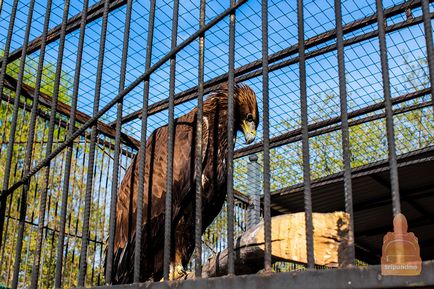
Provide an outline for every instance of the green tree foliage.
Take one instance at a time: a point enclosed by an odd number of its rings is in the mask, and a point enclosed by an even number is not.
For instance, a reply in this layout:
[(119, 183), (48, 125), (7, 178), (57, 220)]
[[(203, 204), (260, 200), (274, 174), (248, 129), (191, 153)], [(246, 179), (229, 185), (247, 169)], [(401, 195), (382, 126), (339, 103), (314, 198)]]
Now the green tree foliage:
[[(434, 144), (433, 106), (429, 106), (394, 115), (394, 125), (397, 151), (398, 155), (429, 146)], [(385, 119), (381, 118), (350, 126), (351, 168), (355, 168), (387, 158), (387, 143)], [(310, 138), (310, 153), (311, 175), (312, 179), (323, 177), (343, 170), (342, 142), (340, 128), (334, 131), (321, 134)], [(302, 142), (298, 141), (270, 150), (271, 191), (297, 184), (302, 182)], [(406, 62), (404, 67), (405, 73), (401, 78), (406, 87), (407, 91), (419, 91), (429, 86), (429, 81), (425, 68), (427, 64), (425, 58), (421, 58), (417, 63)], [(321, 105), (314, 117), (309, 120), (311, 124), (328, 118), (339, 109), (339, 96), (333, 93), (315, 96)], [(235, 171), (235, 185), (237, 189), (248, 194), (247, 188), (251, 181), (246, 178), (248, 158), (242, 158), (235, 161), (234, 167)], [(427, 95), (394, 106), (394, 110), (430, 101), (431, 96)], [(294, 123), (284, 120), (277, 128), (282, 131), (294, 129)], [(362, 116), (363, 118), (383, 113), (384, 109), (377, 112)], [(258, 162), (262, 165), (262, 154), (258, 154)], [(263, 180), (253, 180), (261, 183)]]
[[(108, 235), (108, 205), (111, 188), (111, 179), (113, 150), (106, 145), (114, 141), (110, 139), (104, 138), (98, 142), (93, 187), (90, 227), (90, 242), (88, 252), (88, 261), (87, 284), (103, 284), (104, 245)], [(66, 229), (63, 281), (66, 288), (77, 286), (78, 266), (81, 242), (84, 200), (86, 186), (88, 154), (88, 138), (83, 136), (74, 141)], [(48, 196), (42, 255), (42, 265), (40, 273), (40, 285), (45, 288), (53, 286), (56, 261), (56, 251), (66, 155), (66, 149), (51, 162), (48, 186)], [(394, 116), (397, 148), (398, 154), (404, 153), (432, 145), (434, 128), (432, 106), (399, 114)], [(380, 119), (354, 125), (350, 129), (350, 141), (352, 154), (351, 165), (355, 168), (376, 161), (387, 158), (387, 143), (384, 117)], [(19, 281), (21, 287), (29, 286), (31, 276), (39, 218), (40, 196), (45, 187), (44, 168), (31, 179), (28, 195), (26, 224)], [(341, 134), (339, 129), (310, 138), (310, 145), (312, 178), (317, 179), (343, 170), (342, 159)], [(297, 141), (271, 150), (271, 191), (297, 184), (302, 183), (302, 159), (301, 142)], [(8, 200), (6, 224), (0, 258), (0, 283), (10, 287), (12, 279), (19, 214), (21, 189), (18, 189)], [(22, 176), (25, 151), (29, 128), (31, 100), (20, 96), (19, 100), (23, 107), (19, 110), (15, 143), (13, 149), (13, 154), (10, 184), (14, 183)], [(204, 257), (222, 250), (226, 247), (227, 218), (227, 206), (203, 235), (204, 247)], [(12, 100), (16, 97), (15, 92), (5, 89), (0, 106), (0, 163), (5, 164), (12, 117)], [(33, 166), (44, 158), (48, 134), (48, 122), (46, 118), (51, 110), (40, 105), (40, 114), (36, 122), (35, 140), (33, 144)], [(422, 59), (417, 63), (412, 62), (405, 65), (406, 73), (403, 80), (409, 91), (418, 91), (428, 86), (428, 80), (425, 70), (419, 67), (426, 67), (426, 60)], [(256, 180), (247, 180), (248, 157), (235, 160), (235, 188), (244, 193), (249, 194), (249, 188), (254, 181), (262, 189), (262, 176)], [(327, 118), (338, 110), (339, 97), (331, 92), (324, 95), (315, 95), (322, 108), (310, 119), (311, 123)], [(52, 96), (55, 76), (55, 65), (46, 62), (43, 72), (42, 91)], [(62, 72), (59, 94), (59, 101), (70, 104), (72, 79), (66, 72)], [(68, 117), (57, 115), (54, 137), (55, 147), (65, 139), (67, 132)], [(246, 228), (246, 206), (240, 203), (235, 209), (235, 234), (241, 234)], [(36, 78), (37, 58), (29, 57), (26, 64), (24, 79), (24, 83), (34, 86)], [(280, 123), (278, 128), (281, 132), (291, 130), (300, 125), (288, 119)], [(121, 159), (121, 165), (124, 170), (128, 166), (132, 154), (131, 150), (124, 147), (125, 151)], [(7, 74), (18, 78), (18, 61), (8, 65)], [(430, 96), (425, 96), (402, 104), (398, 107), (415, 105), (423, 101), (428, 101)], [(4, 166), (0, 166), (0, 185), (2, 185), (5, 172)], [(262, 155), (258, 154), (258, 163), (262, 165)], [(289, 269), (300, 269), (291, 265)]]
[[(86, 137), (80, 137), (74, 142), (67, 216), (64, 261), (64, 285), (71, 288), (77, 285), (79, 255), (81, 243), (84, 199), (87, 170), (88, 141)], [(90, 226), (90, 241), (88, 257), (89, 270), (87, 275), (89, 284), (103, 283), (103, 243), (107, 235), (107, 194), (110, 190), (110, 185), (106, 181), (112, 170), (111, 163), (112, 152), (100, 141), (97, 149), (94, 188)], [(53, 287), (56, 262), (56, 247), (57, 247), (66, 153), (65, 149), (51, 163), (48, 185), (48, 195), (41, 260), (40, 281), (41, 288)], [(45, 167), (31, 179), (28, 194), (26, 223), (19, 279), (20, 288), (30, 286), (37, 236), (41, 192), (45, 189)], [(8, 200), (4, 234), (0, 254), (0, 284), (10, 286), (12, 280), (19, 215), (19, 210), (22, 188), (18, 188)], [(12, 169), (9, 183), (12, 184), (20, 179), (23, 173), (32, 101), (20, 95), (19, 100), (21, 104), (18, 114), (17, 129), (13, 148)], [(4, 88), (4, 98), (0, 105), (0, 132), (1, 136), (0, 155), (0, 162), (5, 165), (12, 119), (13, 102), (16, 92)], [(32, 151), (32, 166), (44, 159), (48, 137), (48, 126), (49, 108), (39, 105), (39, 112), (35, 129), (35, 138)], [(41, 91), (51, 96), (53, 94), (56, 66), (51, 63), (44, 63)], [(70, 104), (72, 91), (72, 79), (67, 72), (62, 71), (59, 90), (59, 101)], [(68, 131), (68, 117), (57, 114), (54, 135), (54, 148), (65, 139)], [(36, 79), (38, 58), (30, 56), (26, 62), (24, 77), (24, 83), (34, 87)], [(16, 79), (18, 78), (19, 60), (8, 65), (7, 73)], [(0, 184), (2, 186), (5, 172), (3, 164), (0, 168)], [(104, 140), (110, 144), (112, 140)]]
[[(394, 121), (397, 155), (427, 147), (434, 144), (434, 132), (433, 109), (431, 105), (427, 107), (393, 115)], [(355, 168), (374, 162), (387, 159), (387, 143), (385, 119), (383, 117), (378, 119), (350, 126), (351, 166)], [(342, 138), (340, 128), (337, 130), (321, 134), (310, 138), (310, 154), (311, 176), (313, 180), (343, 171)], [(303, 182), (302, 143), (298, 141), (283, 146), (271, 149), (270, 154), (271, 190), (273, 191)], [(419, 91), (429, 86), (429, 81), (426, 70), (427, 64), (425, 57), (416, 62), (405, 61), (404, 66), (405, 73), (402, 77), (402, 82), (405, 86), (406, 92)], [(326, 119), (339, 113), (339, 96), (332, 92), (331, 93), (312, 96), (316, 98), (311, 102), (319, 104), (309, 122), (314, 123)], [(249, 186), (253, 181), (262, 188), (262, 174), (258, 180), (252, 180), (247, 178), (248, 157), (244, 157), (234, 161), (234, 172), (235, 188), (249, 196)], [(208, 236), (213, 236), (225, 232), (227, 225), (226, 218), (217, 218), (215, 224), (208, 228), (204, 241), (209, 248), (217, 248), (220, 241)], [(430, 100), (431, 96), (427, 95), (395, 106), (394, 109), (416, 105)], [(284, 120), (275, 128), (283, 132), (292, 130), (300, 124), (294, 124), (292, 120)], [(299, 270), (300, 266), (293, 264), (280, 264), (274, 270)], [(262, 154), (258, 153), (258, 163), (262, 165)], [(362, 116), (363, 117), (372, 116), (374, 113)], [(384, 110), (375, 113), (376, 114), (383, 113)]]

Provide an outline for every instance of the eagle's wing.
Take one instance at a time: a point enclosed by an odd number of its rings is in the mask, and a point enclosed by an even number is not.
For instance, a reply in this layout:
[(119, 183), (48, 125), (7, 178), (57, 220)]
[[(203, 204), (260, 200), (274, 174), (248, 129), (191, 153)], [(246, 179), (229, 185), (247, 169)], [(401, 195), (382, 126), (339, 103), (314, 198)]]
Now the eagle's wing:
[[(161, 235), (161, 229), (164, 233), (164, 221), (166, 186), (167, 156), (168, 126), (157, 128), (148, 140), (146, 147), (146, 159), (145, 168), (143, 224), (150, 220), (151, 230), (151, 238)], [(116, 210), (115, 254), (122, 258), (115, 258), (120, 264), (114, 264), (115, 275), (120, 276), (125, 275), (124, 269), (131, 272), (132, 256), (121, 249), (131, 246), (135, 232), (137, 205), (137, 197), (139, 173), (139, 158), (136, 154), (124, 177), (118, 192)], [(179, 218), (184, 203), (194, 184), (194, 158), (196, 125), (196, 109), (191, 112), (177, 119), (175, 127), (172, 200), (173, 218)], [(208, 120), (204, 118), (203, 123), (202, 152), (202, 164), (205, 160), (209, 141), (209, 127)], [(133, 251), (132, 247), (127, 251)], [(152, 189), (148, 188), (151, 183)], [(157, 237), (154, 242), (158, 242)], [(152, 198), (150, 203), (149, 196)], [(122, 268), (126, 266), (131, 268)]]
[[(195, 177), (194, 161), (195, 161), (195, 138), (197, 122), (196, 121), (196, 110), (193, 110), (194, 114), (188, 114), (176, 120), (176, 126), (175, 135), (174, 154), (173, 177), (173, 194), (172, 199), (173, 217), (176, 222), (178, 217), (177, 214), (182, 211), (185, 206), (185, 202), (190, 202), (194, 200), (194, 195), (189, 195), (193, 188)], [(205, 116), (202, 122), (202, 164), (204, 164), (208, 147), (209, 139), (209, 126), (207, 118)]]
[[(205, 163), (205, 160), (207, 156), (207, 155), (209, 140), (210, 131), (209, 130), (209, 122), (207, 117), (205, 116), (203, 117), (202, 126), (202, 165), (206, 164)], [(193, 176), (196, 177), (196, 176), (197, 175)]]

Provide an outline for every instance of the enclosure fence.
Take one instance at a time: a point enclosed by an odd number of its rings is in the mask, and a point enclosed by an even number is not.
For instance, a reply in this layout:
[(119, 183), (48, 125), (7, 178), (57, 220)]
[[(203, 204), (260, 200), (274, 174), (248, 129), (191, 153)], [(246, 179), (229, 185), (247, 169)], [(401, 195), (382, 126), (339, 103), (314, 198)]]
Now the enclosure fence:
[[(302, 1), (226, 1), (86, 0), (80, 1), (0, 0), (0, 133), (0, 185), (0, 288), (58, 288), (110, 286), (112, 279), (117, 194), (122, 177), (138, 150), (145, 151), (150, 132), (163, 125), (168, 124), (166, 197), (165, 208), (172, 208), (173, 160), (175, 118), (197, 107), (197, 140), (202, 140), (203, 102), (207, 95), (224, 83), (228, 83), (227, 193), (224, 209), (202, 235), (202, 211), (195, 210), (195, 249), (189, 266), (194, 278), (173, 286), (204, 288), (223, 286), (247, 287), (253, 284), (275, 288), (313, 284), (311, 280), (323, 280), (338, 288), (350, 286), (348, 280), (363, 282), (366, 288), (420, 286), (433, 287), (434, 213), (432, 209), (434, 178), (429, 166), (434, 160), (434, 67), (432, 30), (433, 6), (430, 0), (391, 1)], [(408, 277), (380, 279), (377, 266), (362, 272), (357, 266), (379, 264), (379, 253), (372, 249), (392, 227), (392, 217), (404, 212), (409, 220), (409, 228), (419, 226), (419, 238), (424, 260), (422, 274), (411, 281)], [(337, 270), (317, 270), (315, 257), (313, 213), (342, 210), (348, 215), (347, 245)], [(305, 217), (306, 263), (277, 266), (272, 254), (272, 217), (302, 211)], [(259, 97), (260, 123), (257, 142), (242, 147), (234, 138), (234, 85), (241, 82), (249, 84)], [(260, 220), (264, 224), (263, 271), (244, 279), (236, 276), (236, 239)], [(202, 280), (202, 267), (209, 257), (227, 249), (229, 278)], [(371, 174), (387, 192), (387, 196), (365, 197), (352, 193), (360, 178)], [(172, 210), (165, 210), (164, 239), (164, 280), (168, 282), (172, 247)], [(134, 262), (134, 286), (140, 284), (143, 206), (138, 206)], [(202, 208), (202, 141), (196, 141), (194, 167), (196, 208)], [(416, 187), (400, 169), (419, 164), (430, 180)], [(137, 204), (143, 204), (146, 154), (138, 156), (139, 177)], [(343, 195), (314, 195), (315, 190), (338, 183), (343, 184)], [(370, 220), (356, 219), (357, 211), (369, 207)], [(365, 224), (382, 218), (387, 225), (372, 229)], [(299, 277), (275, 272), (301, 270)], [(362, 238), (371, 234), (381, 236), (370, 243)], [(374, 215), (379, 206), (386, 206), (386, 214)], [(378, 178), (379, 173), (386, 173), (387, 179)]]

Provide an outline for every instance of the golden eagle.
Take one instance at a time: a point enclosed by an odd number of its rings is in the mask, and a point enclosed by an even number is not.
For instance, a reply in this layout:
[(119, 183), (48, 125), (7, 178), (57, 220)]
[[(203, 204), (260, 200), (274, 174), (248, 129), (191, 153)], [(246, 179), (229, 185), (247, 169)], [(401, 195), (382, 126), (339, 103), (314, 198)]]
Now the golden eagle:
[[(172, 216), (171, 268), (186, 266), (194, 250), (195, 202), (195, 179), (194, 175), (195, 139), (197, 120), (197, 107), (187, 114), (175, 119), (173, 175)], [(166, 185), (168, 125), (155, 130), (147, 140), (143, 204), (142, 238), (142, 267), (140, 281), (162, 279), (163, 269), (164, 226)], [(211, 93), (203, 104), (203, 115), (202, 162), (203, 166), (202, 181), (203, 188), (202, 199), (203, 233), (220, 211), (226, 196), (226, 175), (228, 103), (228, 85), (222, 85), (219, 89)], [(137, 197), (139, 172), (139, 152), (132, 161), (122, 181), (117, 195), (116, 216), (116, 225), (112, 279), (114, 284), (133, 283)], [(255, 138), (259, 121), (256, 95), (250, 87), (244, 84), (235, 84), (234, 89), (234, 132), (243, 131), (246, 143), (251, 143)]]

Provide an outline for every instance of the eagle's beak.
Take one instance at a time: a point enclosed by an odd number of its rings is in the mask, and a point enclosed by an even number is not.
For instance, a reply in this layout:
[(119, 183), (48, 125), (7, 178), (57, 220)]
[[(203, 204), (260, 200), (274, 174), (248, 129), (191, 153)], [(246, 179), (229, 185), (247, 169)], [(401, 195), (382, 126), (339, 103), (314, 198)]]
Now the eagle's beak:
[(254, 140), (256, 136), (256, 130), (254, 122), (248, 122), (244, 120), (243, 120), (242, 124), (242, 128), (245, 139), (245, 143), (248, 144), (252, 143)]

